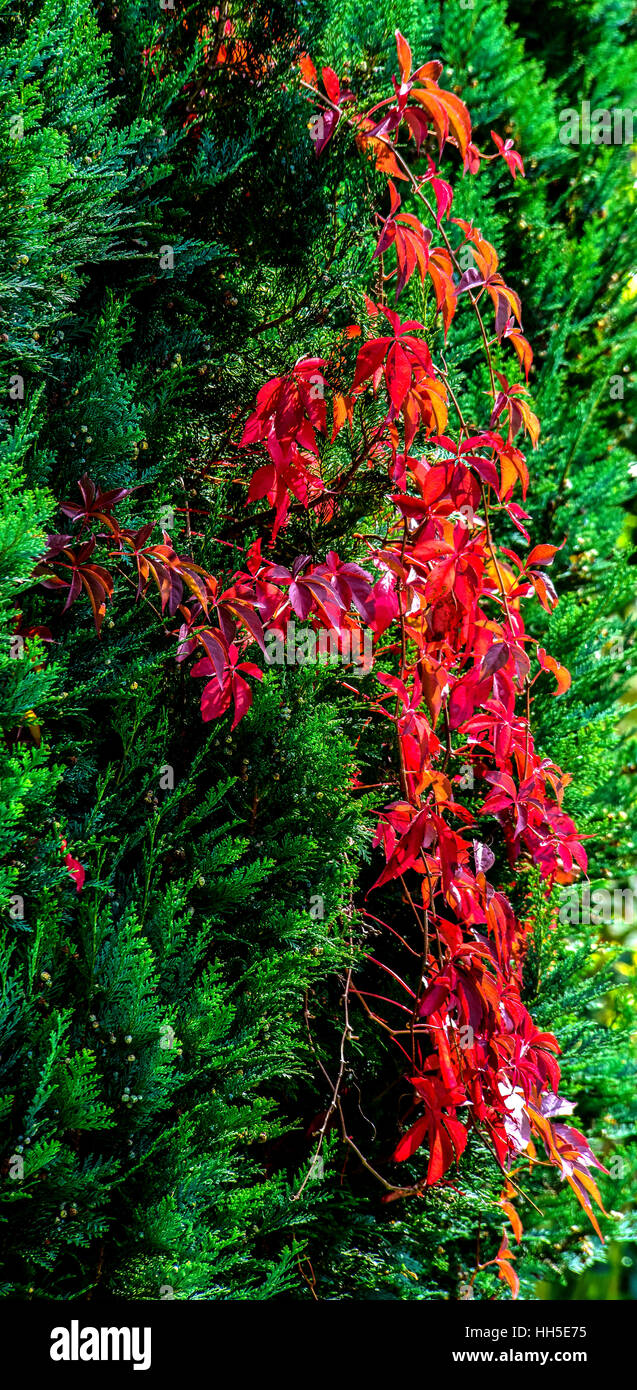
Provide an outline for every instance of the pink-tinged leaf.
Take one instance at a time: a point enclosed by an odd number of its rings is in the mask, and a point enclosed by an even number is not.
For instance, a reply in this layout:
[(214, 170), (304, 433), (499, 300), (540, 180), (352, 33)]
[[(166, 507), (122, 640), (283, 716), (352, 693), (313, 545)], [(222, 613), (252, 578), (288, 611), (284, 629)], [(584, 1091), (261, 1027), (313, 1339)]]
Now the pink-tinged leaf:
[(397, 230), (395, 222), (390, 218), (385, 224), (382, 231), (374, 253), (374, 259), (384, 254), (395, 243)]
[(473, 175), (478, 174), (480, 167), (480, 161), (483, 156), (475, 144), (472, 141), (468, 142), (464, 160), (463, 173), (468, 172)]
[(491, 136), (500, 154), (504, 159), (515, 182), (518, 171), (524, 178), (525, 174), (524, 167), (521, 155), (513, 148), (513, 140), (509, 139), (503, 142), (496, 132), (491, 131)]
[(247, 502), (258, 500), (266, 496), (272, 489), (276, 481), (276, 470), (273, 463), (269, 463), (258, 468), (252, 476), (247, 497)]
[(472, 455), (466, 455), (464, 461), (470, 465), (484, 482), (493, 487), (499, 494), (500, 482), (497, 470), (493, 461), (486, 459), (481, 456), (470, 454)]
[[(340, 119), (339, 113), (331, 108), (321, 109), (320, 115), (313, 117), (310, 127), (314, 152), (317, 157), (321, 154), (332, 137)], [(316, 124), (319, 119), (321, 124)]]
[(474, 839), (473, 842), (474, 860), (476, 868), (476, 872), (485, 874), (492, 868), (495, 861), (495, 855), (489, 847), (481, 842)]
[(289, 601), (296, 615), (303, 620), (307, 618), (312, 608), (312, 596), (311, 592), (305, 584), (297, 584), (294, 580), (290, 585), (289, 590)]
[(263, 625), (258, 612), (249, 602), (234, 598), (227, 597), (226, 605), (248, 629), (261, 649), (265, 652)]
[(231, 728), (233, 730), (251, 707), (252, 701), (252, 691), (248, 683), (240, 675), (234, 674), (232, 680), (232, 694), (234, 701), (235, 712)]
[(512, 503), (507, 503), (504, 508), (516, 528), (522, 535), (527, 542), (531, 542), (529, 533), (522, 523), (524, 520), (530, 520), (530, 517), (518, 504)]
[[(221, 716), (229, 708), (231, 701), (230, 679), (228, 677), (221, 688), (216, 679), (211, 681), (204, 687), (201, 698), (201, 712), (204, 722), (208, 722)], [(201, 662), (192, 670), (191, 675), (204, 674), (197, 669), (204, 664)]]
[(199, 643), (203, 646), (210, 664), (210, 670), (202, 670), (197, 674), (216, 674), (220, 686), (223, 682), (229, 658), (228, 641), (220, 631), (209, 629), (204, 629), (199, 631), (197, 635)]
[(436, 219), (436, 223), (439, 229), (443, 217), (447, 215), (453, 200), (453, 192), (451, 186), (445, 181), (438, 178), (432, 177), (430, 181), (434, 194), (437, 212)]
[(548, 575), (530, 574), (529, 578), (540, 602), (547, 612), (552, 612), (557, 605), (558, 599), (554, 586)]
[(586, 1168), (594, 1167), (608, 1175), (609, 1171), (597, 1158), (590, 1147), (584, 1135), (576, 1129), (557, 1121), (553, 1126), (554, 1131), (558, 1134), (571, 1146), (577, 1151), (579, 1162)]
[(398, 616), (398, 602), (395, 588), (384, 579), (380, 579), (372, 588), (366, 606), (365, 618), (376, 637), (380, 637)]
[(506, 642), (502, 642), (493, 644), (483, 658), (480, 669), (480, 679), (492, 675), (508, 662), (510, 655), (510, 648)]
[(397, 696), (405, 709), (410, 705), (409, 695), (403, 682), (398, 678), (386, 673), (382, 672), (377, 674), (376, 678), (378, 682), (385, 686)]
[(480, 270), (474, 266), (470, 266), (464, 272), (457, 286), (456, 293), (458, 296), (466, 291), (480, 288), (484, 283), (484, 277)]

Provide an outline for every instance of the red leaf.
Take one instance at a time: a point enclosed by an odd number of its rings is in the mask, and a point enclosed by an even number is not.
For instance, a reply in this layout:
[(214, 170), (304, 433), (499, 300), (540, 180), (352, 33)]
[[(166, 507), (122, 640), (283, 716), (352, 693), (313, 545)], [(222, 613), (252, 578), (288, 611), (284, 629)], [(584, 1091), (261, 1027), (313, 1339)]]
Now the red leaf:
[(411, 369), (409, 361), (404, 351), (398, 342), (392, 344), (387, 359), (385, 374), (390, 398), (396, 409), (400, 409), (411, 384)]
[(408, 82), (411, 73), (412, 59), (411, 49), (409, 45), (398, 29), (395, 32), (398, 60), (401, 77), (401, 82), (404, 84)]
[(554, 696), (558, 696), (568, 690), (571, 684), (571, 675), (567, 668), (562, 665), (546, 652), (542, 647), (537, 647), (537, 658), (542, 669), (549, 671), (556, 676), (557, 684), (557, 688), (553, 693)]
[(499, 152), (504, 159), (515, 182), (518, 171), (524, 178), (525, 174), (524, 167), (521, 155), (514, 149), (512, 140), (508, 139), (503, 142), (501, 138), (493, 131), (491, 131), (491, 136)]
[(395, 1161), (404, 1161), (412, 1156), (421, 1145), (427, 1134), (429, 1127), (429, 1120), (427, 1116), (422, 1116), (400, 1140), (393, 1155)]
[[(72, 879), (73, 879), (76, 885), (76, 892), (79, 894), (82, 890), (85, 880), (86, 875), (84, 867), (68, 853), (64, 857), (64, 862)], [(66, 847), (66, 842), (62, 840), (62, 845)]]
[(562, 549), (565, 542), (563, 541), (561, 546), (556, 546), (545, 544), (538, 545), (533, 548), (527, 558), (525, 568), (535, 564), (550, 565), (558, 552)]
[(323, 81), (328, 98), (337, 106), (339, 104), (340, 96), (340, 82), (332, 67), (327, 66), (322, 68), (322, 75)]
[(311, 59), (307, 53), (302, 53), (299, 58), (299, 63), (302, 79), (310, 85), (316, 87), (318, 81), (316, 69)]
[(362, 345), (358, 352), (355, 376), (352, 386), (352, 390), (377, 372), (384, 361), (389, 346), (392, 340), (387, 337), (373, 340)]

